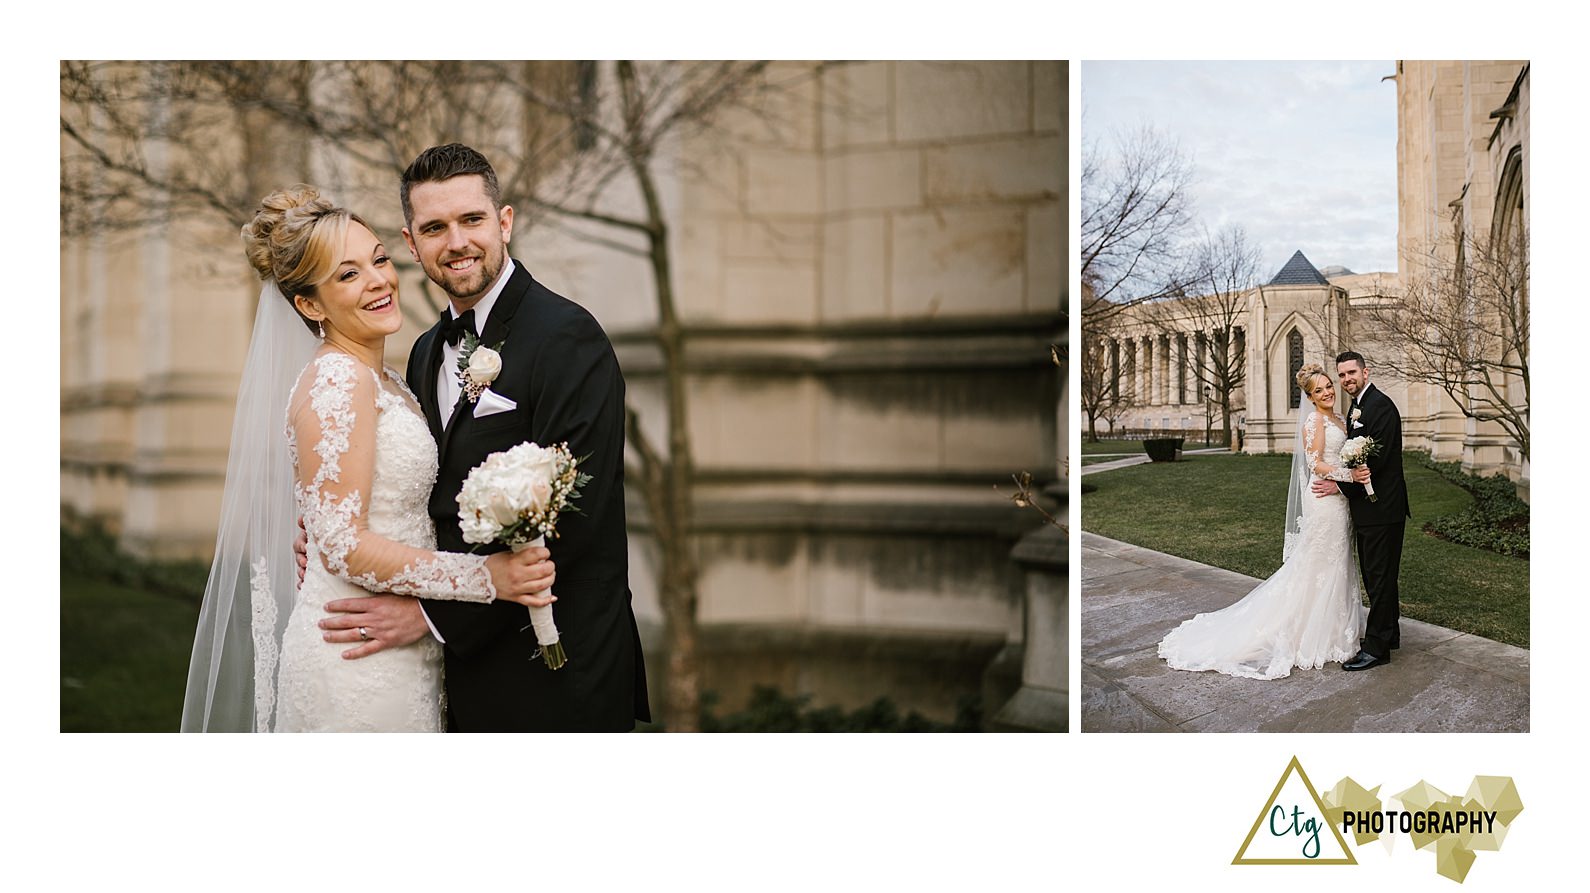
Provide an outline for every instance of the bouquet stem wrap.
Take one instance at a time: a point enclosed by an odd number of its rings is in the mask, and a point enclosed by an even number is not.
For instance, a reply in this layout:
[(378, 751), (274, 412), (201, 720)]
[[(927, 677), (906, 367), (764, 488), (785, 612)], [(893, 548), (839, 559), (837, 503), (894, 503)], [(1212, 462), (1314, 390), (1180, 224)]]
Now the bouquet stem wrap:
[[(567, 660), (554, 619), (554, 613), (551, 605), (533, 606), (528, 609), (533, 627), (543, 660), (549, 669), (556, 670), (562, 667)], [(511, 550), (517, 553), (529, 548), (545, 546), (545, 536), (537, 536), (533, 541), (513, 544)]]

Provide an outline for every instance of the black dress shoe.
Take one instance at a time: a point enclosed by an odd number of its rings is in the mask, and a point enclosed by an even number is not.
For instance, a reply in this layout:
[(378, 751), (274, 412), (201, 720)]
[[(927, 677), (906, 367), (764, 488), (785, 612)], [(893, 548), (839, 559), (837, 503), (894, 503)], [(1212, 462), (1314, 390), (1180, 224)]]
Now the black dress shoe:
[(1360, 651), (1353, 659), (1343, 664), (1342, 669), (1348, 671), (1353, 671), (1369, 669), (1390, 662), (1389, 655), (1385, 657), (1377, 657), (1365, 651)]

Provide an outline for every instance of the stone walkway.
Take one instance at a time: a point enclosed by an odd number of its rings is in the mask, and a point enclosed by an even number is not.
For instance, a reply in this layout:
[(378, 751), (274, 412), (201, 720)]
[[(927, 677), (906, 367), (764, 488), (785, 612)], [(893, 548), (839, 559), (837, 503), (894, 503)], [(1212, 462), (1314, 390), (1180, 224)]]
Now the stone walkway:
[[(1145, 463), (1151, 460), (1145, 453), (1124, 454), (1096, 454), (1100, 455), (1119, 455), (1125, 457), (1106, 462), (1082, 465), (1080, 473), (1085, 476), (1099, 471), (1107, 471)], [(1204, 453), (1229, 453), (1227, 449), (1223, 447), (1183, 450), (1183, 456)]]
[(1157, 656), (1157, 642), (1184, 619), (1234, 603), (1260, 582), (1256, 579), (1084, 532), (1081, 544), (1082, 729), (1086, 732), (1170, 731), (1393, 732), (1523, 732), (1529, 729), (1529, 651), (1415, 620), (1401, 620), (1402, 645), (1389, 665), (1351, 674), (1331, 663), (1321, 670), (1295, 670), (1286, 678), (1269, 681), (1234, 678), (1212, 672), (1171, 671)]

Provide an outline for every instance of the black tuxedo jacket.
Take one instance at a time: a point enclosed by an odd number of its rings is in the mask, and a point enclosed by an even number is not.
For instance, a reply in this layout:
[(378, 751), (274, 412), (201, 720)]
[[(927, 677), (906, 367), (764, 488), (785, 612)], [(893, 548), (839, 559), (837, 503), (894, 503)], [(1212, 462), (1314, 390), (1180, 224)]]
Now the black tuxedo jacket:
[[(1349, 506), (1355, 528), (1403, 523), (1411, 515), (1402, 466), (1402, 423), (1397, 406), (1377, 387), (1371, 386), (1350, 404), (1347, 418), (1348, 438), (1369, 435), (1380, 445), (1380, 452), (1367, 461), (1377, 501), (1370, 501), (1362, 485), (1354, 483), (1339, 483), (1340, 490), (1349, 498)], [(1361, 410), (1358, 428), (1354, 424), (1351, 412), (1355, 408)]]
[(507, 548), (466, 543), (461, 537), (456, 499), (465, 477), (489, 455), (531, 440), (543, 446), (566, 442), (592, 478), (575, 504), (581, 511), (564, 513), (549, 547), (557, 567), (555, 617), (568, 662), (555, 672), (531, 656), (538, 648), (525, 607), (509, 602), (483, 604), (426, 600), (425, 612), (445, 640), (445, 673), (449, 728), (459, 731), (592, 731), (633, 729), (636, 719), (650, 720), (644, 665), (627, 582), (627, 544), (623, 488), (625, 386), (614, 352), (602, 328), (585, 309), (538, 284), (518, 261), (485, 322), (480, 343), (499, 348), (503, 367), (489, 389), (518, 404), (511, 410), (475, 419), (475, 404), (461, 399), (445, 429), (436, 386), (443, 345), (440, 322), (416, 341), (408, 362), (407, 381), (420, 401), (438, 445), (439, 473), (428, 503), (440, 550), (487, 553)]

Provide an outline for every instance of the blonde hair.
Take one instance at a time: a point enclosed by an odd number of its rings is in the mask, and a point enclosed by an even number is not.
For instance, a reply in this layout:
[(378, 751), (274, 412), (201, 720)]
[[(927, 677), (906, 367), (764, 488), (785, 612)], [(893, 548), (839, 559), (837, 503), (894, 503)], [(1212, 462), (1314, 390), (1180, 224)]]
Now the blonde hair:
[(246, 256), (262, 280), (272, 280), (312, 331), (318, 331), (318, 325), (298, 311), (295, 295), (313, 296), (317, 286), (331, 277), (339, 263), (350, 220), (371, 229), (357, 214), (337, 205), (314, 187), (300, 184), (267, 195), (250, 221), (240, 229)]
[(1325, 372), (1322, 366), (1316, 363), (1312, 363), (1303, 366), (1298, 372), (1295, 378), (1295, 382), (1305, 398), (1308, 398), (1311, 384), (1315, 376), (1325, 376), (1329, 384), (1329, 377)]

